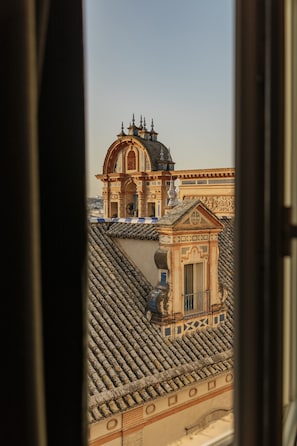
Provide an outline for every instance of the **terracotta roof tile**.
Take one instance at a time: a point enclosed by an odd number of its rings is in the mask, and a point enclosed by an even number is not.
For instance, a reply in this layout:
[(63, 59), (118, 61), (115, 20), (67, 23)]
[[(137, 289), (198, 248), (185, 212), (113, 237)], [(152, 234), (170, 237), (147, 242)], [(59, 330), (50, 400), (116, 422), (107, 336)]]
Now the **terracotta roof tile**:
[(145, 240), (159, 240), (159, 235), (156, 229), (155, 223), (146, 224), (138, 223), (118, 222), (111, 225), (107, 231), (107, 235), (114, 238), (132, 239)]
[(231, 220), (222, 219), (225, 229), (219, 236), (220, 247), (219, 278), (228, 289), (228, 316), (226, 321), (216, 329), (209, 329), (200, 332), (194, 331), (189, 335), (173, 340), (164, 337), (146, 318), (144, 314), (147, 296), (152, 288), (150, 284), (131, 263), (109, 235), (112, 226), (117, 224), (100, 223), (89, 226), (89, 353), (88, 357), (89, 373), (89, 421), (94, 422), (156, 398), (170, 393), (220, 372), (232, 369), (233, 307), (233, 226)]

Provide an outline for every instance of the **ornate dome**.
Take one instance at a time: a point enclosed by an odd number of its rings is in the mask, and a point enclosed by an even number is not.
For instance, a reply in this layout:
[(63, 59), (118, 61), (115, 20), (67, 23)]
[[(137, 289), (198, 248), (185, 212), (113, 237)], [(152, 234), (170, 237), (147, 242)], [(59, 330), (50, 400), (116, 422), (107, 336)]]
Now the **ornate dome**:
[[(128, 128), (128, 134), (124, 133), (122, 124), (121, 132), (117, 135), (117, 140), (112, 143), (107, 152), (103, 167), (103, 174), (109, 174), (121, 170), (124, 174), (125, 170), (125, 163), (123, 160), (130, 150), (135, 152), (135, 157), (139, 160), (138, 165), (134, 167), (136, 171), (170, 171), (174, 170), (174, 163), (171, 156), (170, 149), (166, 147), (163, 143), (157, 140), (158, 133), (154, 130), (154, 125), (152, 119), (151, 131), (146, 130), (145, 118), (140, 120), (140, 125), (136, 127), (135, 122), (134, 115), (131, 123)], [(140, 160), (144, 160), (142, 165)], [(120, 163), (122, 167), (118, 167)]]

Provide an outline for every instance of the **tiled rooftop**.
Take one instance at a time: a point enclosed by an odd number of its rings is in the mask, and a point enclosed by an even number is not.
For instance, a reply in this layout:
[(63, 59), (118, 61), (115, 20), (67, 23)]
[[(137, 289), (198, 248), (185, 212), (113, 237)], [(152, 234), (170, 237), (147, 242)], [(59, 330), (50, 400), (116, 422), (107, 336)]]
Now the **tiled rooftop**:
[(163, 157), (164, 161), (172, 161), (171, 155), (169, 150), (164, 144), (159, 141), (156, 141), (146, 140), (138, 136), (134, 136), (134, 138), (141, 142), (146, 148), (148, 154), (150, 158), (152, 171), (160, 170), (159, 169), (158, 163), (161, 158), (161, 154), (163, 151)]
[(159, 238), (158, 232), (157, 232), (155, 224), (151, 223), (152, 224), (132, 223), (121, 222), (117, 222), (112, 224), (107, 232), (108, 236), (116, 238), (132, 239), (147, 240), (158, 240)]
[(166, 214), (157, 221), (157, 226), (171, 226), (178, 222), (186, 214), (193, 209), (199, 204), (202, 208), (207, 209), (207, 212), (211, 214), (218, 222), (219, 220), (217, 216), (204, 204), (198, 199), (185, 199), (173, 208)]
[[(124, 229), (120, 226), (128, 223), (100, 223), (89, 226), (89, 352), (88, 356), (89, 376), (89, 422), (93, 423), (109, 416), (132, 408), (221, 372), (233, 368), (232, 351), (233, 325), (233, 288), (232, 284), (233, 272), (233, 226), (230, 220), (222, 219), (226, 229), (220, 234), (220, 276), (229, 290), (227, 320), (217, 328), (194, 332), (184, 337), (173, 340), (164, 337), (145, 317), (146, 298), (152, 287), (141, 273), (129, 261), (113, 239), (116, 233), (129, 232), (128, 228)], [(140, 227), (145, 233), (147, 225), (130, 225)]]

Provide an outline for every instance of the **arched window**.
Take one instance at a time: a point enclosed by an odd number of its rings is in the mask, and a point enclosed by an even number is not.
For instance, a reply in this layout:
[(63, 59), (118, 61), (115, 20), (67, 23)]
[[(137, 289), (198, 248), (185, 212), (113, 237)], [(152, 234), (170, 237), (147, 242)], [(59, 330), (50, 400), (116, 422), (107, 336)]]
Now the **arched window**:
[(131, 149), (128, 153), (127, 158), (127, 170), (136, 170), (136, 159), (135, 152), (132, 150)]
[(150, 170), (151, 168), (149, 159), (147, 155), (145, 155), (145, 170)]

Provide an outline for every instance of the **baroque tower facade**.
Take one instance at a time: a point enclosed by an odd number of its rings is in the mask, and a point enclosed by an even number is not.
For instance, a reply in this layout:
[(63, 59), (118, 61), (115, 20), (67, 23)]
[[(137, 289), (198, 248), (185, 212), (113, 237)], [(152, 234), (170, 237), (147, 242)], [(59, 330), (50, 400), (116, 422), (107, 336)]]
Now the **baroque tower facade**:
[(165, 212), (168, 202), (168, 192), (174, 169), (174, 164), (168, 147), (158, 140), (158, 134), (154, 129), (154, 124), (152, 119), (150, 131), (146, 127), (146, 121), (141, 116), (139, 125), (136, 127), (134, 115), (128, 129), (128, 134), (125, 133), (123, 124), (120, 132), (115, 140), (108, 149), (104, 162), (103, 173), (95, 176), (103, 182), (104, 218), (116, 217), (120, 218), (139, 217), (161, 217)]

